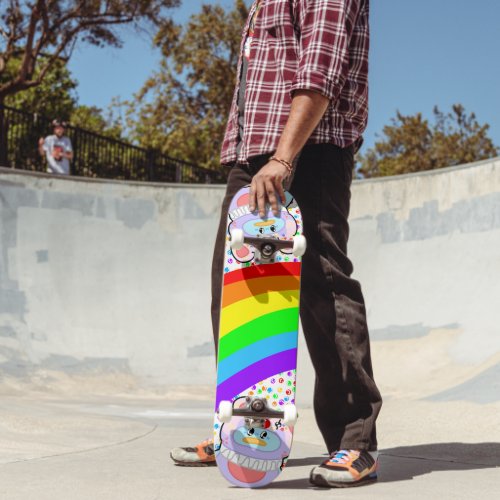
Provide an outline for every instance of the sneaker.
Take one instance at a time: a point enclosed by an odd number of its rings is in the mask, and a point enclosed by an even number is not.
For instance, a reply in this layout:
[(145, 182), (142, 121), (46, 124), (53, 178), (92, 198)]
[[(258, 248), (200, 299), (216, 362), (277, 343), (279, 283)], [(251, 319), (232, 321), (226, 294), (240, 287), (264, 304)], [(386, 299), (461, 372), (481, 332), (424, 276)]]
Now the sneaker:
[(378, 452), (373, 452), (353, 450), (340, 450), (333, 453), (328, 460), (313, 469), (310, 475), (310, 481), (313, 485), (328, 487), (348, 487), (357, 486), (370, 483), (377, 480)]
[(176, 448), (171, 451), (170, 456), (177, 465), (184, 466), (198, 467), (207, 466), (216, 466), (213, 441), (214, 440), (208, 439), (194, 447)]

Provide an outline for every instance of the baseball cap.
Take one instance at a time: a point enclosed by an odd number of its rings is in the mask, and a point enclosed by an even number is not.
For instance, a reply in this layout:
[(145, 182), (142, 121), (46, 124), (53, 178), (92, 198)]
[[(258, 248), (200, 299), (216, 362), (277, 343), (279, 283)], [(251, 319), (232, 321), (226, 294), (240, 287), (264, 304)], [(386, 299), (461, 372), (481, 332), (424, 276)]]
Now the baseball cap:
[(55, 127), (60, 126), (66, 128), (67, 126), (67, 122), (59, 119), (54, 119), (52, 122), (52, 126)]

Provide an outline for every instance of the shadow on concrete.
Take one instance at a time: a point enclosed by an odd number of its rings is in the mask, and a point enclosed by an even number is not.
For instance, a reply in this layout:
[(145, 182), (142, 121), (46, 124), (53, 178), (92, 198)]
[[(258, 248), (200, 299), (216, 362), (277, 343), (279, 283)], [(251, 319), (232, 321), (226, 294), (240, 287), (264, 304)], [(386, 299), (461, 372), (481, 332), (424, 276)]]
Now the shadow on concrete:
[(454, 471), (493, 468), (500, 466), (500, 443), (456, 443), (444, 443), (399, 447), (381, 450), (380, 457), (379, 482), (386, 482), (410, 480), (417, 476), (442, 471)]
[(288, 489), (292, 490), (307, 489), (315, 489), (315, 486), (310, 483), (308, 476), (303, 478), (290, 480), (278, 481), (272, 483), (268, 485), (262, 489)]
[[(500, 443), (486, 443), (442, 443), (390, 448), (380, 451), (379, 482), (390, 482), (410, 480), (418, 476), (441, 471), (461, 471), (500, 467)], [(265, 489), (316, 489), (316, 487), (310, 484), (308, 477), (304, 478), (273, 482)], [(293, 459), (288, 460), (287, 467), (310, 466), (318, 465), (325, 459), (326, 455), (313, 456)]]
[(309, 466), (309, 465), (313, 466), (318, 465), (325, 460), (329, 456), (326, 454), (322, 455), (308, 457), (298, 458), (289, 459), (287, 463), (286, 468), (292, 467), (305, 466)]

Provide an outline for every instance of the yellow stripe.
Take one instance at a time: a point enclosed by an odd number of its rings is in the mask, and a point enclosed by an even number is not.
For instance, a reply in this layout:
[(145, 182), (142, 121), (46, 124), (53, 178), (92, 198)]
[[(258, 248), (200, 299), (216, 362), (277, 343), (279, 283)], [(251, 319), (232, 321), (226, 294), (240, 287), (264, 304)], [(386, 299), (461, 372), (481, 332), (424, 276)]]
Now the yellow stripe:
[(286, 291), (276, 291), (250, 297), (227, 306), (222, 309), (220, 335), (221, 338), (236, 328), (261, 316), (267, 314), (283, 309), (298, 306), (299, 298), (299, 290), (288, 290)]
[(274, 218), (269, 220), (263, 221), (254, 223), (254, 226), (258, 227), (267, 226), (273, 225), (275, 222)]

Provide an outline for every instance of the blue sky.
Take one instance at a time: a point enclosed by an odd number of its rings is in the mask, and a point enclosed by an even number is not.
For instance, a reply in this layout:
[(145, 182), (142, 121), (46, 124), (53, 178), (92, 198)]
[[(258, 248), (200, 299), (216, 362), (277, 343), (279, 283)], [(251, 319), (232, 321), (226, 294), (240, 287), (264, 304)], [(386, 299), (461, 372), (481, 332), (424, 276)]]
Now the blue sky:
[[(469, 112), (474, 111), (481, 123), (487, 122), (491, 125), (490, 134), (496, 145), (500, 147), (500, 2), (496, 0), (423, 0), (416, 2), (408, 0), (371, 0), (370, 113), (364, 148), (371, 146), (382, 129), (399, 110), (406, 115), (420, 111), (430, 117), (434, 105), (448, 111), (453, 103), (462, 103)], [(79, 82), (78, 93), (80, 103), (106, 108), (113, 97), (118, 96), (124, 101), (138, 90), (157, 66), (160, 54), (151, 48), (150, 38), (125, 30), (122, 35), (125, 43), (122, 49), (99, 49), (91, 47), (80, 47), (74, 53), (70, 63), (70, 69)], [(177, 22), (185, 22), (191, 14), (198, 11), (202, 2), (195, 0), (184, 0), (182, 7), (173, 12)], [(205, 3), (217, 3), (229, 7), (233, 4), (232, 0), (205, 0)]]

